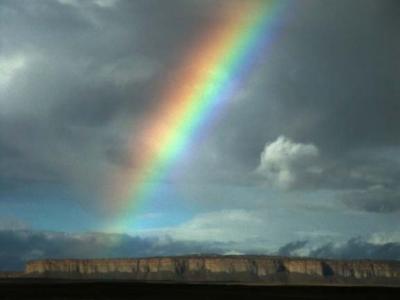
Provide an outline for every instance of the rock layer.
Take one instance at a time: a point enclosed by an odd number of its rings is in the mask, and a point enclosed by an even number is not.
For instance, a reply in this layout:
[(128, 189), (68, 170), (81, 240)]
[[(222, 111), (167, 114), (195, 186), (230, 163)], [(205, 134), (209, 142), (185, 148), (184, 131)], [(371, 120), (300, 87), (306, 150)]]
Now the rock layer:
[(278, 283), (303, 284), (323, 283), (400, 284), (400, 262), (375, 261), (367, 260), (350, 261), (340, 260), (325, 260), (301, 258), (289, 258), (262, 256), (188, 256), (184, 257), (164, 257), (133, 259), (102, 259), (80, 260), (75, 259), (53, 260), (40, 260), (27, 262), (25, 274), (32, 277), (92, 278), (119, 278), (141, 280), (168, 280), (192, 282), (213, 282), (217, 281), (234, 282), (272, 284)]

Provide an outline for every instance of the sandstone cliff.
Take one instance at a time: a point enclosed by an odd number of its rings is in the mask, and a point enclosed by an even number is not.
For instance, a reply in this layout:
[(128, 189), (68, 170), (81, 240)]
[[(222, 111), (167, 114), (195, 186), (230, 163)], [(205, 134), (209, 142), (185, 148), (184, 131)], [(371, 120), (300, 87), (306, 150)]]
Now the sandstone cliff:
[(311, 283), (368, 284), (400, 284), (400, 262), (393, 262), (362, 260), (358, 261), (325, 260), (301, 258), (289, 258), (262, 256), (186, 256), (184, 257), (159, 257), (153, 258), (131, 259), (55, 260), (44, 260), (32, 261), (27, 263), (25, 272), (27, 276), (33, 276), (79, 278), (120, 278), (140, 280), (165, 280), (207, 282), (219, 281), (270, 284), (278, 283), (301, 284)]

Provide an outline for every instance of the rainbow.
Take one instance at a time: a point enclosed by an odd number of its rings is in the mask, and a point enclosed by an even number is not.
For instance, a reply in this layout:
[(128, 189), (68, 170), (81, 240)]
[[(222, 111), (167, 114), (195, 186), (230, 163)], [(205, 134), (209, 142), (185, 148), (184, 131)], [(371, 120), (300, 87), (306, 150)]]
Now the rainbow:
[(135, 136), (132, 142), (132, 149), (146, 149), (141, 151), (132, 150), (132, 156), (137, 163), (129, 174), (124, 174), (122, 180), (127, 180), (125, 189), (121, 189), (121, 183), (115, 183), (120, 188), (116, 192), (123, 201), (115, 201), (118, 213), (116, 220), (108, 229), (116, 231), (133, 229), (135, 211), (155, 192), (153, 183), (165, 178), (177, 162), (206, 132), (217, 116), (221, 114), (231, 98), (245, 82), (256, 65), (260, 56), (265, 54), (266, 48), (273, 39), (274, 33), (271, 29), (284, 1), (272, 1), (266, 0), (238, 1), (221, 1), (227, 6), (223, 8), (224, 14), (220, 21), (209, 28), (202, 37), (198, 38), (181, 61), (179, 66), (171, 75), (166, 85), (157, 96), (160, 100), (152, 113), (142, 125), (140, 129), (135, 131)]

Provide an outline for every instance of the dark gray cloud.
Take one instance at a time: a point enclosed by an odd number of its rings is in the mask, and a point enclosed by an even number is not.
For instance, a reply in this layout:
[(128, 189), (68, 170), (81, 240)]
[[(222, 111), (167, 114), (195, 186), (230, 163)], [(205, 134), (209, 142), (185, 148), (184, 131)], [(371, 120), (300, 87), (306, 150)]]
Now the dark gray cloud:
[(313, 144), (297, 143), (281, 135), (273, 142), (267, 143), (261, 155), (260, 163), (257, 169), (257, 173), (273, 186), (286, 190), (331, 190), (335, 191), (344, 204), (353, 209), (378, 213), (391, 213), (400, 210), (400, 196), (397, 186), (400, 179), (400, 165), (397, 160), (389, 155), (377, 155), (370, 151), (353, 154), (342, 160), (335, 161), (323, 158), (323, 153)]
[[(394, 63), (396, 54), (400, 46), (397, 30), (399, 21), (392, 15), (399, 10), (399, 4), (393, 1), (358, 1), (334, 3), (323, 3), (315, 1), (310, 1), (299, 6), (291, 20), (283, 23), (278, 42), (272, 46), (272, 54), (265, 58), (265, 79), (259, 77), (253, 97), (248, 106), (234, 112), (238, 119), (245, 117), (252, 121), (232, 130), (239, 130), (235, 138), (246, 137), (236, 154), (257, 158), (266, 141), (270, 141), (282, 134), (304, 143), (312, 142), (335, 159), (342, 159), (355, 149), (388, 145), (398, 145), (399, 113), (399, 106), (396, 100), (399, 92), (396, 82), (400, 74), (398, 64)], [(255, 125), (259, 130), (254, 130)]]
[[(136, 164), (128, 146), (137, 133), (137, 125), (147, 117), (159, 100), (159, 91), (181, 63), (185, 52), (198, 35), (220, 24), (224, 1), (110, 1), (108, 6), (100, 5), (94, 1), (19, 1), (7, 0), (0, 3), (0, 65), (11, 69), (1, 78), (8, 83), (0, 87), (0, 194), (10, 187), (24, 186), (28, 182), (60, 182), (101, 196), (101, 189), (108, 181), (107, 175)], [(312, 145), (319, 151), (313, 174), (296, 164), (288, 170), (297, 177), (293, 189), (359, 190), (346, 203), (353, 208), (379, 212), (398, 209), (396, 185), (400, 179), (400, 166), (397, 158), (400, 151), (400, 112), (399, 95), (400, 66), (397, 58), (400, 50), (399, 17), (400, 6), (398, 1), (363, 0), (327, 2), (311, 0), (299, 5), (288, 2), (288, 8), (277, 18), (276, 37), (260, 60), (257, 74), (249, 79), (210, 132), (206, 134), (195, 155), (196, 160), (183, 167), (197, 180), (248, 182), (252, 180), (243, 175), (256, 169), (266, 143), (273, 143), (280, 136), (285, 136), (298, 145)], [(359, 197), (378, 184), (385, 189), (385, 193), (371, 196), (360, 205)], [(175, 83), (178, 90), (182, 83)]]
[[(218, 144), (222, 168), (234, 170), (233, 165), (244, 173), (260, 167), (260, 155), (265, 148), (265, 144), (272, 144), (282, 135), (291, 140), (297, 146), (313, 145), (319, 152), (312, 160), (312, 164), (305, 167), (306, 162), (301, 157), (295, 164), (287, 163), (288, 169), (280, 165), (271, 178), (266, 178), (276, 186), (304, 190), (362, 190), (365, 194), (372, 186), (381, 185), (387, 189), (386, 195), (390, 201), (375, 196), (376, 206), (397, 206), (395, 187), (400, 179), (399, 153), (400, 107), (397, 100), (400, 90), (396, 83), (400, 78), (400, 67), (396, 60), (396, 54), (400, 49), (400, 40), (398, 36), (399, 20), (395, 16), (400, 7), (396, 1), (359, 1), (332, 3), (309, 1), (296, 8), (292, 16), (281, 21), (277, 42), (272, 45), (260, 65), (265, 65), (265, 70), (247, 86), (248, 94), (234, 103), (219, 125), (209, 144)], [(286, 184), (278, 178), (286, 172), (292, 175), (293, 182)], [(314, 167), (315, 172), (309, 172), (307, 167)]]
[[(232, 118), (239, 120), (252, 120), (237, 127), (231, 127), (233, 137), (225, 140), (229, 149), (234, 149), (234, 153), (241, 162), (244, 157), (255, 165), (265, 142), (274, 140), (282, 134), (299, 142), (306, 143), (313, 142), (327, 158), (338, 161), (346, 159), (356, 150), (399, 144), (398, 132), (400, 124), (399, 119), (399, 105), (396, 100), (400, 92), (396, 83), (400, 75), (400, 70), (395, 58), (400, 46), (397, 30), (399, 21), (394, 16), (394, 12), (399, 10), (399, 4), (394, 1), (358, 1), (334, 3), (323, 3), (315, 1), (309, 1), (299, 6), (292, 19), (283, 23), (277, 43), (272, 46), (272, 54), (265, 58), (265, 76), (255, 83), (251, 101), (247, 98), (247, 104), (232, 112)], [(234, 123), (231, 118), (226, 118), (227, 127)], [(221, 131), (221, 138), (228, 133)]]
[(315, 257), (346, 259), (373, 259), (396, 260), (400, 260), (400, 243), (391, 242), (382, 244), (375, 244), (365, 241), (360, 238), (349, 239), (349, 241), (343, 245), (339, 246), (335, 246), (334, 244), (327, 244), (316, 249), (310, 252), (310, 256)]
[(345, 193), (343, 197), (343, 201), (350, 207), (355, 209), (369, 212), (382, 213), (392, 213), (400, 210), (400, 191), (397, 189), (388, 189), (381, 186), (376, 186), (366, 190), (354, 191)]
[(296, 251), (301, 250), (306, 251), (301, 255), (318, 258), (339, 259), (366, 259), (389, 260), (400, 260), (400, 243), (396, 242), (374, 243), (357, 236), (356, 238), (352, 238), (343, 243), (334, 243), (332, 242), (321, 245), (317, 247), (308, 247), (306, 246), (313, 244), (308, 241), (297, 241), (291, 242), (283, 246), (278, 250), (277, 255), (297, 256)]
[[(95, 1), (44, 1), (37, 3), (26, 1), (2, 1), (0, 8), (0, 63), (1, 67), (0, 80), (4, 80), (0, 87), (0, 185), (5, 187), (16, 186), (25, 186), (27, 182), (56, 182), (74, 186), (90, 194), (110, 179), (106, 175), (132, 164), (127, 144), (135, 135), (136, 124), (144, 119), (157, 101), (157, 91), (165, 82), (198, 32), (202, 32), (216, 20), (214, 14), (215, 7), (212, 3), (201, 5), (195, 1), (190, 3), (178, 0), (167, 4), (159, 1), (109, 1), (110, 6), (101, 6)], [(96, 196), (101, 199), (101, 192)]]
[(295, 242), (291, 242), (283, 246), (278, 250), (277, 254), (283, 256), (290, 256), (294, 255), (296, 250), (302, 249), (308, 242), (309, 241), (293, 241)]

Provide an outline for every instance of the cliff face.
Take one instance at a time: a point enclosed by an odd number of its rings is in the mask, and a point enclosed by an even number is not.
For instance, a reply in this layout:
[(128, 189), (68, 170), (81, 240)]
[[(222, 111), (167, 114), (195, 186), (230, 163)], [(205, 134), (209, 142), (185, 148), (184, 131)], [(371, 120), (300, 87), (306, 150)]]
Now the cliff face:
[(232, 281), (260, 283), (362, 283), (370, 284), (375, 283), (400, 284), (400, 262), (364, 261), (353, 261), (323, 260), (299, 258), (287, 258), (260, 256), (212, 256), (208, 257), (196, 256), (188, 257), (169, 257), (134, 259), (108, 259), (86, 260), (44, 260), (27, 262), (26, 275), (35, 276), (81, 278), (127, 278), (139, 280), (167, 280), (190, 281)]

